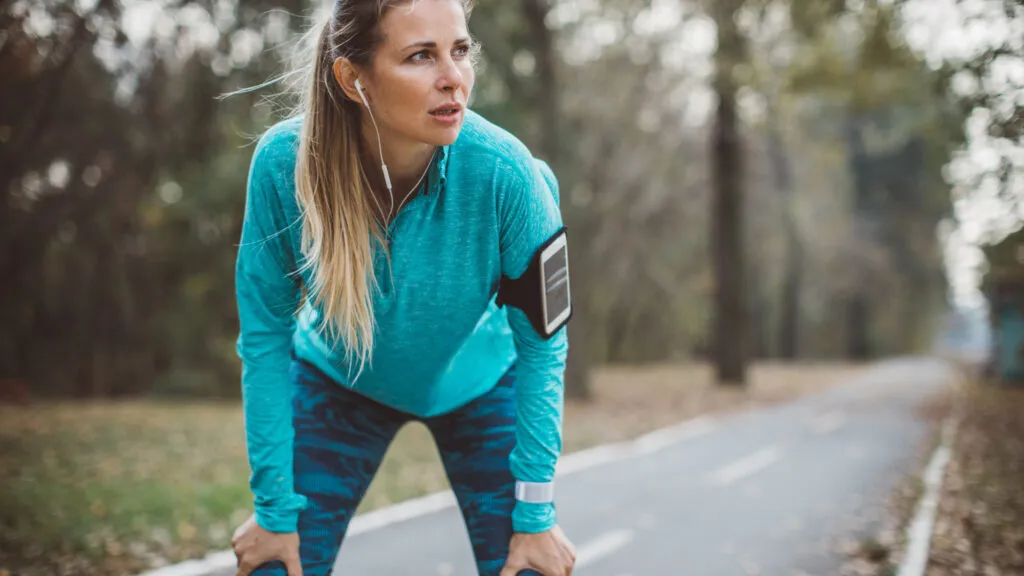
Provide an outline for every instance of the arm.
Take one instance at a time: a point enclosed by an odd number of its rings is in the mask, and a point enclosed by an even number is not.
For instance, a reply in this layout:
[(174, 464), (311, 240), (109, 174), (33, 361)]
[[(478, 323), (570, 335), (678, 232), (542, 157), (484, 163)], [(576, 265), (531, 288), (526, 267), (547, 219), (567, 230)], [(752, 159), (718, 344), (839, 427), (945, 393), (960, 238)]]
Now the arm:
[(236, 294), (240, 327), (237, 350), (242, 362), (242, 394), (248, 456), (251, 469), (250, 487), (254, 495), (255, 518), (260, 527), (272, 532), (296, 532), (299, 511), (305, 507), (305, 498), (294, 492), (292, 467), (294, 431), (292, 427), (291, 386), (289, 375), (291, 339), (295, 324), (294, 317), (301, 295), (291, 244), (286, 215), (281, 203), (276, 178), (291, 177), (290, 172), (277, 169), (271, 164), (276, 149), (261, 142), (256, 148), (250, 169), (241, 237), (236, 263)]
[[(516, 370), (517, 377), (516, 442), (510, 458), (511, 471), (516, 480), (528, 482), (549, 482), (554, 479), (555, 467), (562, 445), (563, 378), (568, 348), (566, 333), (564, 327), (546, 341), (534, 329), (523, 311), (508, 307), (508, 317), (518, 355)], [(500, 211), (502, 273), (514, 278), (521, 276), (535, 252), (562, 224), (557, 202), (558, 195), (557, 182), (547, 165), (537, 160), (530, 168), (511, 167)], [(514, 531), (533, 533), (547, 531), (557, 524), (554, 504), (516, 502), (513, 517)]]

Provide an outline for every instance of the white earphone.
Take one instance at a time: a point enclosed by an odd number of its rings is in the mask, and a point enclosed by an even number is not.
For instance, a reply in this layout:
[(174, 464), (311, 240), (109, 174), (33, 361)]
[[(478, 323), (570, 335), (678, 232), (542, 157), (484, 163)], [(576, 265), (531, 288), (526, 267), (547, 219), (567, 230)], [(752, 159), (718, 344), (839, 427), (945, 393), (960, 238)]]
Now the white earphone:
[(357, 78), (355, 81), (355, 87), (368, 111), (378, 136), (378, 144), (382, 165), (382, 169), (386, 185), (390, 193), (393, 193), (390, 177), (386, 164), (384, 162), (380, 136), (372, 111), (363, 90), (360, 80)]
[[(355, 86), (369, 114), (377, 135), (379, 152), (382, 161), (381, 167), (391, 202), (389, 209), (388, 220), (391, 220), (391, 214), (394, 208), (394, 196), (389, 173), (384, 158), (379, 129), (378, 128), (370, 106), (364, 92), (364, 90), (358, 77), (355, 81)], [(403, 199), (403, 202), (417, 189), (430, 169), (431, 162), (428, 162), (427, 166), (423, 173), (415, 185), (410, 190)]]
[(368, 102), (363, 92), (363, 88), (359, 79), (357, 78), (355, 81), (355, 86), (365, 106), (369, 108)]

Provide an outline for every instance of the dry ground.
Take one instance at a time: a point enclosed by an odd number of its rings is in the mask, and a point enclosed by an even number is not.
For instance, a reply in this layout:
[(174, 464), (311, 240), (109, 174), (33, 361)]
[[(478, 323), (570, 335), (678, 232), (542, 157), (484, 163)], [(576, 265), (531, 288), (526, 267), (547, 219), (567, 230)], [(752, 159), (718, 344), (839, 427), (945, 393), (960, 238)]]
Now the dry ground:
[[(939, 440), (942, 422), (951, 414), (957, 424), (950, 460), (944, 477), (925, 576), (1024, 576), (1024, 387), (1008, 386), (968, 374), (951, 393), (923, 407), (923, 415), (932, 423), (931, 441), (921, 447), (918, 470), (923, 470)], [(851, 561), (843, 572), (844, 576), (887, 576), (896, 574), (895, 567), (905, 552), (904, 534), (922, 492), (920, 476), (915, 473), (892, 496), (889, 520), (877, 537), (851, 548)]]
[(923, 492), (922, 475), (941, 440), (942, 426), (952, 412), (957, 402), (960, 390), (955, 387), (948, 392), (931, 399), (919, 407), (919, 416), (929, 424), (930, 431), (927, 441), (918, 446), (915, 457), (915, 472), (903, 479), (889, 498), (885, 517), (874, 533), (859, 541), (850, 540), (844, 543), (841, 552), (847, 555), (848, 560), (840, 570), (840, 576), (896, 576), (905, 548), (906, 529), (911, 521)]
[[(0, 576), (52, 574), (125, 575), (229, 547), (230, 532), (251, 512), (241, 407), (238, 403), (132, 401), (94, 404), (60, 403), (0, 409)], [(626, 438), (706, 413), (741, 409), (786, 400), (836, 384), (863, 370), (851, 365), (757, 365), (752, 369), (747, 390), (714, 387), (710, 367), (692, 364), (648, 367), (609, 367), (595, 371), (593, 401), (585, 405), (569, 401), (565, 417), (565, 452)], [(393, 444), (359, 512), (449, 487), (434, 446), (422, 425), (406, 427)]]
[(975, 380), (964, 387), (962, 394), (963, 411), (944, 485), (933, 539), (927, 576), (959, 576), (963, 575), (1006, 576), (1024, 574), (1024, 389), (1005, 387), (989, 381)]

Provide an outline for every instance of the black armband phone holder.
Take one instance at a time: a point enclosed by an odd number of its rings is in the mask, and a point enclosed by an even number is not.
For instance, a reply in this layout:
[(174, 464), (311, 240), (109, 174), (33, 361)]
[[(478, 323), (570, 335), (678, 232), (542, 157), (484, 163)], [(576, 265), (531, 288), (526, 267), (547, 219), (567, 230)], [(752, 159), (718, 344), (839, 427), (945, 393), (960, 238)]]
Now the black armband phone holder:
[(573, 313), (569, 276), (566, 227), (563, 226), (541, 245), (532, 257), (527, 269), (520, 277), (515, 279), (502, 275), (498, 290), (497, 303), (499, 307), (507, 304), (524, 312), (537, 332), (545, 339), (549, 339), (561, 328), (567, 324)]

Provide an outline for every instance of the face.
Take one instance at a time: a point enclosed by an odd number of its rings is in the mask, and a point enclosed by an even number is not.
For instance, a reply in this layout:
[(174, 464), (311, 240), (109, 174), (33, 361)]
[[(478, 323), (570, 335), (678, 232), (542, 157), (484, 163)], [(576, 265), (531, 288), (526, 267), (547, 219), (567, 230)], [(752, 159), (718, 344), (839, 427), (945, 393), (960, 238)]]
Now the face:
[(388, 132), (390, 136), (433, 145), (448, 145), (455, 141), (460, 131), (475, 78), (471, 60), (471, 43), (462, 6), (457, 0), (418, 0), (389, 9), (380, 23), (383, 40), (361, 82), (370, 101), (373, 113), (382, 133)]

